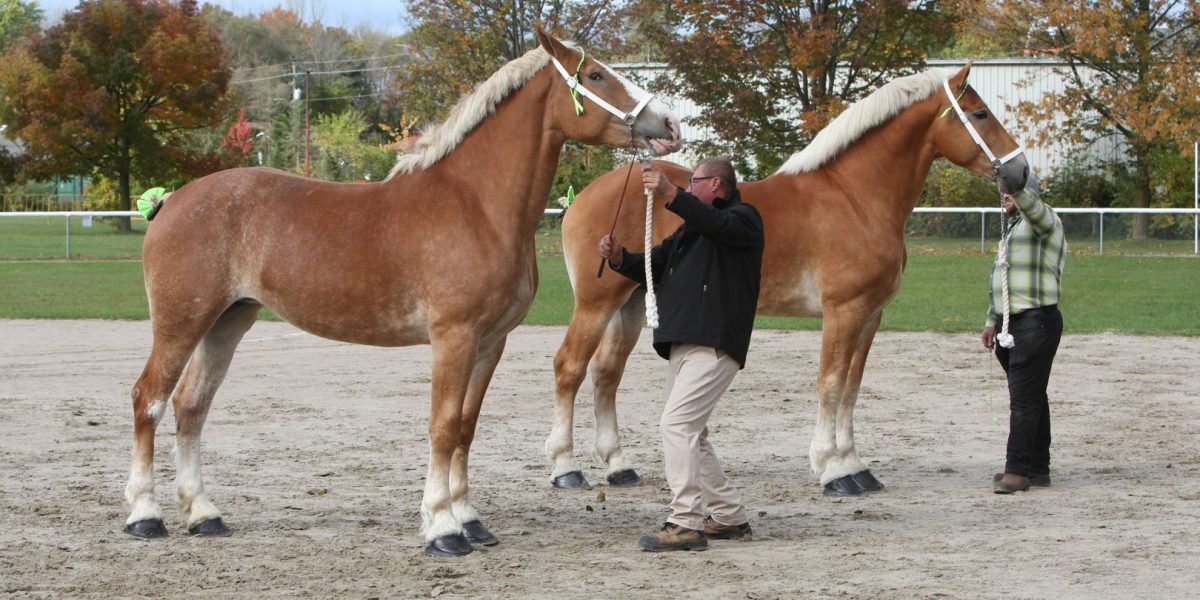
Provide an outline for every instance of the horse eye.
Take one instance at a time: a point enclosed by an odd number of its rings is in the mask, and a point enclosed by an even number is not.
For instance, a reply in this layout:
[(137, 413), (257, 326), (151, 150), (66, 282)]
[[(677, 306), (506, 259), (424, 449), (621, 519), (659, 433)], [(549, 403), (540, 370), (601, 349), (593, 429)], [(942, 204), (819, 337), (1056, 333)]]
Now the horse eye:
[(983, 120), (987, 118), (988, 113), (986, 109), (981, 109), (973, 112), (973, 117), (979, 120)]
[(588, 77), (590, 80), (595, 81), (599, 81), (603, 78), (601, 73), (597, 71), (596, 72), (592, 72)]

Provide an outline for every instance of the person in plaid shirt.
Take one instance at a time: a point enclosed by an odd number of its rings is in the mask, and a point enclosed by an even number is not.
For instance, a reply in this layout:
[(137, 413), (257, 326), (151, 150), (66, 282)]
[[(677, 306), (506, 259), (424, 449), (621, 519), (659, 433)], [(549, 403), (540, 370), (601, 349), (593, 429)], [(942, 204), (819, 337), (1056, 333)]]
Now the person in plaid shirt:
[[(994, 493), (1005, 494), (1026, 490), (1031, 486), (1049, 486), (1051, 428), (1047, 387), (1052, 366), (1061, 337), (1063, 320), (1057, 307), (1067, 248), (1061, 221), (1051, 208), (1040, 200), (1036, 179), (1030, 176), (1022, 190), (1003, 194), (1003, 205), (1009, 219), (1008, 234), (1004, 241), (1007, 266), (998, 260), (993, 269), (989, 294), (990, 306), (982, 337), (984, 348), (995, 349), (996, 357), (1007, 375), (1010, 400), (1010, 424), (1004, 472), (993, 476)], [(1010, 315), (1007, 330), (1012, 339), (1011, 348), (1002, 334), (1006, 287)]]

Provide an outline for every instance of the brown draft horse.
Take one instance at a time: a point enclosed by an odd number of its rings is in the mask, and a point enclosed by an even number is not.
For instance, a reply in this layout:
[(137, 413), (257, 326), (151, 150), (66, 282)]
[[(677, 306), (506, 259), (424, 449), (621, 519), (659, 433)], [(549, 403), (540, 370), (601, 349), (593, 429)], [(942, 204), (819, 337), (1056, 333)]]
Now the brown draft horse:
[[(468, 501), (468, 457), (482, 401), (510, 331), (524, 319), (537, 287), (534, 236), (565, 140), (624, 147), (639, 144), (659, 155), (679, 148), (678, 120), (666, 107), (598, 61), (538, 30), (539, 47), (507, 64), (456, 105), (446, 122), (424, 136), (414, 154), (401, 157), (387, 180), (374, 184), (343, 184), (311, 180), (277, 170), (256, 168), (225, 170), (190, 183), (171, 196), (149, 228), (144, 244), (144, 271), (153, 331), (152, 352), (132, 392), (134, 419), (133, 461), (126, 493), (132, 508), (125, 530), (136, 537), (165, 537), (152, 466), (155, 429), (171, 396), (176, 422), (177, 497), (189, 533), (210, 535), (228, 533), (218, 510), (204, 493), (199, 445), (206, 416), (238, 343), (264, 305), (307, 332), (335, 340), (380, 346), (431, 344), (433, 353), (429, 464), (421, 510), (428, 554), (457, 556), (472, 552), (471, 542), (496, 543)], [(593, 101), (577, 116), (569, 88), (576, 87)], [(561, 64), (575, 69), (579, 78), (564, 80)]]
[[(987, 146), (1007, 154), (1004, 174), (1015, 172), (1023, 184), (1027, 164), (1016, 143), (966, 81), (971, 64), (956, 73), (935, 70), (895, 80), (849, 108), (769, 178), (740, 185), (743, 200), (756, 206), (763, 217), (766, 240), (758, 314), (823, 317), (823, 338), (818, 383), (819, 409), (809, 459), (828, 495), (854, 495), (883, 488), (859, 458), (853, 436), (853, 414), (866, 359), (884, 308), (898, 292), (906, 260), (904, 229), (934, 159), (940, 156), (985, 177), (995, 178), (994, 165), (968, 133), (972, 124)], [(572, 423), (575, 398), (590, 363), (594, 388), (595, 456), (607, 464), (607, 480), (616, 486), (637, 483), (640, 479), (624, 458), (618, 437), (615, 396), (626, 362), (638, 338), (643, 321), (644, 293), (626, 278), (612, 274), (596, 278), (596, 243), (612, 227), (614, 201), (621, 196), (626, 175), (624, 166), (602, 176), (581, 192), (563, 220), (563, 250), (575, 295), (575, 311), (555, 360), (556, 394), (552, 431), (546, 443), (555, 487), (589, 487), (573, 457)], [(642, 251), (643, 210), (622, 211), (615, 235), (629, 250)], [(679, 217), (656, 205), (654, 216), (654, 239), (662, 239), (680, 224)], [(685, 186), (691, 172), (677, 164), (655, 161), (676, 185)], [(624, 196), (640, 196), (640, 177), (635, 173)], [(962, 124), (952, 110), (950, 88), (960, 97)]]

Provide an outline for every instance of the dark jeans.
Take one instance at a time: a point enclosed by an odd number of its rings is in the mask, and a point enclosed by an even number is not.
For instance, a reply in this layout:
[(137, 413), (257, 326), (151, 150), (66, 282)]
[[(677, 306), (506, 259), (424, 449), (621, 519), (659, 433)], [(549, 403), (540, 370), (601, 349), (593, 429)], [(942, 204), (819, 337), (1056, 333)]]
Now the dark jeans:
[(1028, 310), (1011, 316), (1009, 330), (1014, 338), (1014, 347), (1010, 349), (996, 346), (996, 356), (1007, 375), (1010, 398), (1010, 429), (1007, 446), (1005, 472), (1026, 476), (1049, 473), (1050, 457), (1051, 429), (1047, 387), (1052, 366), (1061, 338), (1063, 319), (1056, 305)]

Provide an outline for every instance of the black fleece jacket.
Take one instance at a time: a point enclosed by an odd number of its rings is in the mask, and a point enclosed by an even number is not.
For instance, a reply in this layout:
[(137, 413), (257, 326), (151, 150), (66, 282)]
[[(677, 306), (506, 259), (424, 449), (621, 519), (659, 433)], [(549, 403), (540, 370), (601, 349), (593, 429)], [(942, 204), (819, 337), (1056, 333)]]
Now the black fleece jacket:
[[(651, 251), (651, 260), (660, 324), (654, 332), (654, 346), (660, 357), (669, 358), (671, 343), (689, 343), (716, 348), (734, 357), (744, 369), (758, 300), (764, 239), (762, 220), (756, 208), (741, 201), (739, 192), (735, 189), (725, 198), (717, 198), (710, 206), (681, 189), (666, 207), (683, 218), (684, 224)], [(622, 263), (613, 270), (644, 285), (644, 254), (623, 251)]]

